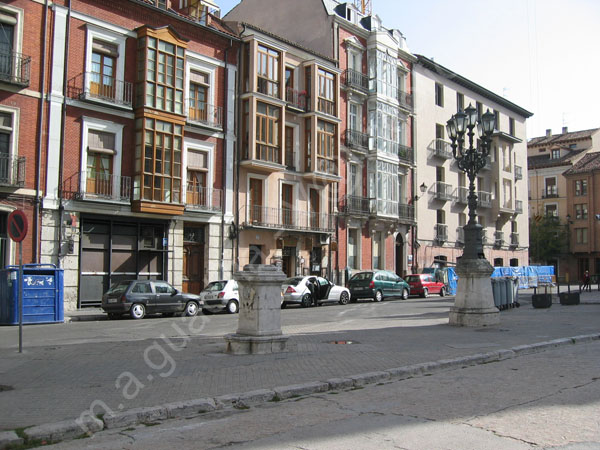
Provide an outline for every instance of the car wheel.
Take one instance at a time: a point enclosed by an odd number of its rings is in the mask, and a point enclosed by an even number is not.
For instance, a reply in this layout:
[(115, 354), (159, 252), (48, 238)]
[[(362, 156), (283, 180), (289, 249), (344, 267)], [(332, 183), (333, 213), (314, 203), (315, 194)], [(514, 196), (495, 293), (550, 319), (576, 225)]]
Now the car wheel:
[(409, 290), (405, 288), (402, 291), (401, 299), (402, 298), (404, 300), (408, 299), (409, 295)]
[(206, 315), (211, 315), (213, 314), (212, 311), (203, 308), (202, 311), (203, 314)]
[(142, 319), (145, 315), (145, 308), (143, 304), (137, 303), (133, 305), (132, 306), (130, 310), (130, 316), (134, 319), (139, 320), (137, 319)]
[(379, 291), (376, 291), (374, 300), (376, 301), (374, 302), (379, 302), (383, 301), (383, 296), (382, 292), (378, 290)]
[(445, 287), (442, 287), (439, 294), (442, 298), (443, 297), (447, 294), (446, 293)]
[(285, 309), (287, 307), (287, 303), (286, 302), (282, 302), (281, 305), (281, 309)]
[(301, 306), (304, 308), (310, 307), (312, 303), (312, 300), (310, 294), (306, 293), (302, 298), (301, 302)]
[(195, 301), (190, 301), (185, 305), (184, 315), (190, 317), (196, 316), (198, 314), (199, 306)]
[(342, 305), (347, 305), (349, 302), (349, 296), (347, 292), (345, 291), (343, 291), (340, 295), (339, 303)]
[(239, 305), (237, 301), (238, 300), (230, 300), (227, 304), (226, 308), (228, 313), (230, 314), (234, 314), (238, 312), (239, 310)]
[(423, 288), (423, 292), (422, 296), (423, 298), (427, 298), (429, 294), (428, 295), (428, 290), (427, 288)]

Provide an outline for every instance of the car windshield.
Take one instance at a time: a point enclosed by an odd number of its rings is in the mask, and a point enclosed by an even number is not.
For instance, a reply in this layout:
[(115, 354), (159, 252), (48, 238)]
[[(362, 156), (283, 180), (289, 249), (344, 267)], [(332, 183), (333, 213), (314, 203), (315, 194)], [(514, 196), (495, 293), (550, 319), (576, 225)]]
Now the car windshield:
[(420, 280), (420, 279), (419, 275), (408, 275), (405, 279), (405, 281), (409, 283), (412, 282), (419, 282)]
[(370, 280), (372, 277), (372, 272), (360, 272), (362, 273), (358, 273), (352, 276), (350, 280), (353, 281), (359, 281)]
[(293, 277), (285, 280), (284, 285), (296, 286), (301, 282), (303, 278), (301, 277)]
[(106, 293), (108, 295), (114, 295), (123, 294), (127, 289), (131, 283), (131, 281), (122, 281), (117, 283), (110, 287)]
[(205, 291), (221, 291), (224, 289), (227, 282), (225, 281), (217, 281), (209, 283), (205, 289)]

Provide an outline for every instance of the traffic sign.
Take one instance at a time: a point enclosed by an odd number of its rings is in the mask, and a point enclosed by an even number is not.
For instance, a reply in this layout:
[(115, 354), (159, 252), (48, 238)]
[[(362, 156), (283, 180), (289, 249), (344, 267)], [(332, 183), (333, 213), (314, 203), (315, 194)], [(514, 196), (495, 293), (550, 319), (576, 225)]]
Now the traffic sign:
[(28, 228), (28, 223), (27, 218), (25, 214), (22, 210), (15, 210), (9, 214), (7, 224), (8, 234), (11, 239), (16, 242), (21, 242), (26, 237)]

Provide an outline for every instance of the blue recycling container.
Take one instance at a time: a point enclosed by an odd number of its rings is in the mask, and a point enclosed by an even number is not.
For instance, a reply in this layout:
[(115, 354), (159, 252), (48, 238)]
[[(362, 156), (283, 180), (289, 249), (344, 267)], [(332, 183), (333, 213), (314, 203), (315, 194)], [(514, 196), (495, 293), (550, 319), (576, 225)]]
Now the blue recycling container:
[[(24, 264), (23, 269), (23, 324), (48, 323), (55, 323), (64, 322), (64, 271), (52, 264)], [(0, 271), (0, 325), (17, 325), (19, 321), (19, 293), (18, 286), (19, 270), (18, 266), (8, 266)]]

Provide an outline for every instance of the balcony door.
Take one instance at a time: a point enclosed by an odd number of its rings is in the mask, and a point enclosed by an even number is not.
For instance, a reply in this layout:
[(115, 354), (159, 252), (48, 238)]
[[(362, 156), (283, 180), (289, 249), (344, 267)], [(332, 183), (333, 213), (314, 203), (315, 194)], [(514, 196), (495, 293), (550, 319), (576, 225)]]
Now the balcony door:
[(282, 220), (282, 224), (290, 227), (293, 223), (293, 186), (289, 184), (281, 184), (281, 200)]
[(116, 62), (116, 57), (114, 56), (117, 52), (115, 47), (109, 44), (94, 42), (94, 50), (92, 53), (92, 60), (90, 86), (90, 93), (95, 96), (112, 100), (116, 100), (115, 84)]
[(320, 203), (319, 191), (311, 188), (309, 193), (310, 207), (310, 222), (311, 228), (316, 229), (314, 228), (319, 228)]
[(189, 119), (193, 121), (203, 122), (207, 122), (207, 95), (208, 87), (200, 84), (195, 83), (191, 83), (190, 86), (189, 115)]
[(295, 163), (294, 140), (294, 128), (286, 125), (285, 130), (285, 164), (288, 170), (295, 170)]
[(186, 203), (190, 205), (199, 206), (210, 206), (207, 195), (207, 171), (195, 170), (188, 170), (187, 177), (187, 190)]
[(250, 220), (253, 222), (262, 222), (263, 191), (263, 180), (259, 179), (251, 178), (249, 181), (249, 198)]
[(0, 78), (5, 79), (11, 79), (13, 72), (13, 56), (14, 34), (14, 25), (6, 23), (0, 22)]

